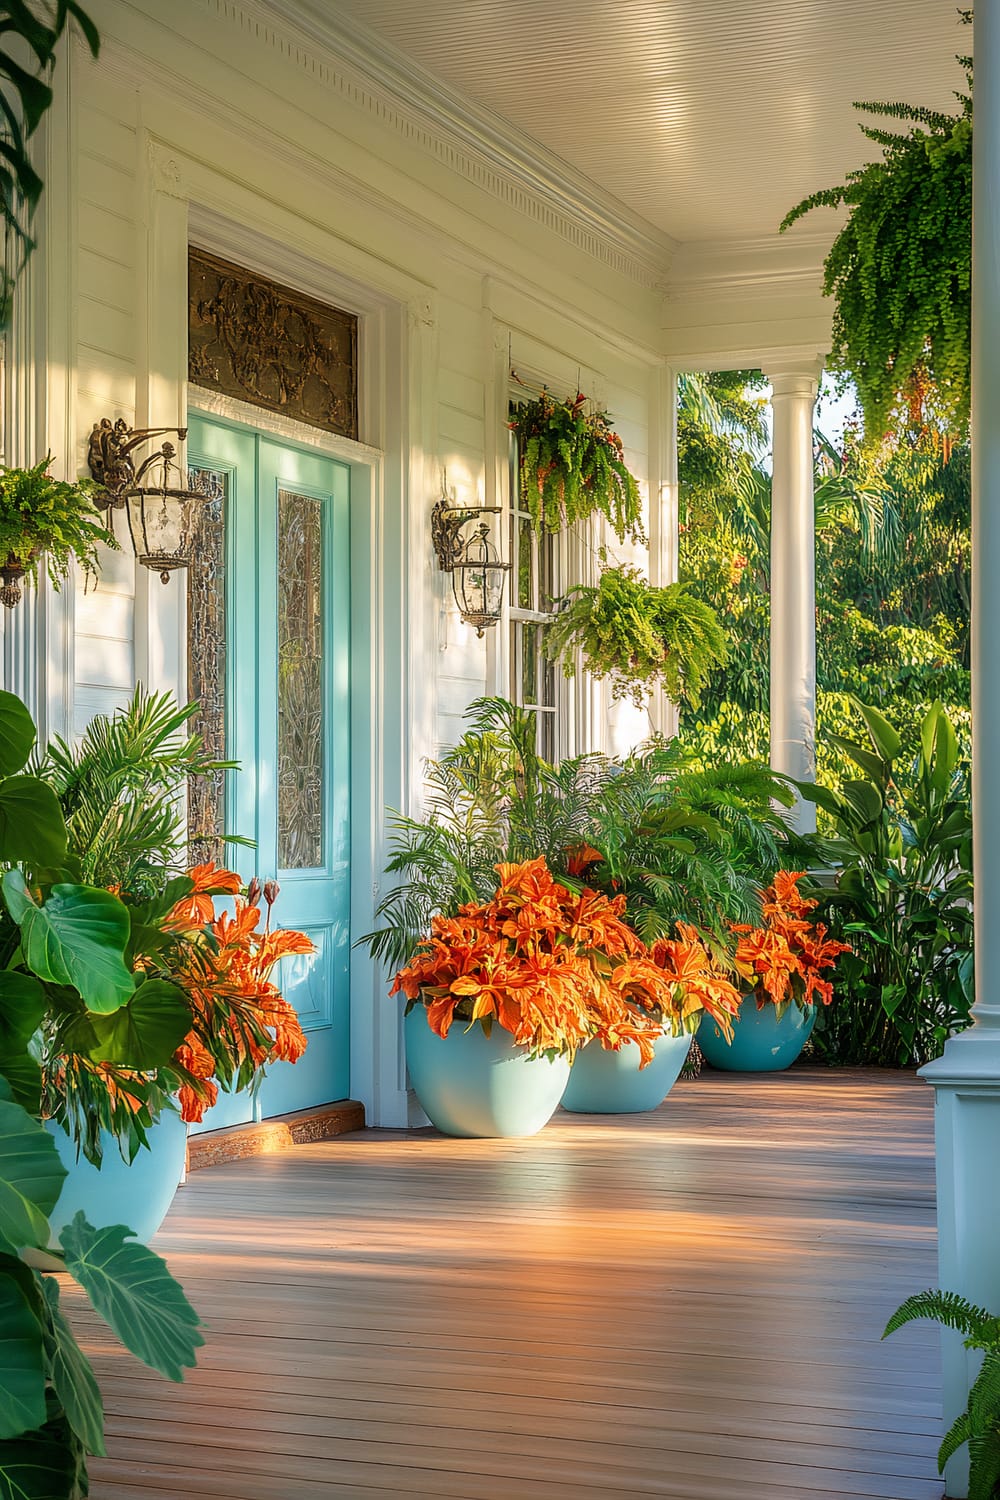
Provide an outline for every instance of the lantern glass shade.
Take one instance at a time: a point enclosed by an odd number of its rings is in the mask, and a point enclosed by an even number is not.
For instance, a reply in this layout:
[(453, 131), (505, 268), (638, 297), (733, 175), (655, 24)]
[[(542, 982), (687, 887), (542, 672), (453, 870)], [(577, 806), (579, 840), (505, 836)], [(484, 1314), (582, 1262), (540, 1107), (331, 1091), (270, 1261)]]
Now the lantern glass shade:
[(134, 551), (139, 562), (154, 571), (159, 571), (162, 581), (167, 582), (172, 571), (188, 565), (196, 520), (196, 509), (201, 497), (189, 496), (180, 497), (167, 491), (132, 491), (127, 497), (128, 520)]
[(476, 627), (478, 636), (482, 636), (486, 627), (495, 625), (501, 616), (503, 605), (505, 578), (509, 565), (501, 562), (496, 549), (489, 540), (487, 526), (482, 524), (468, 541), (459, 560), (453, 564), (453, 584), (456, 601), (463, 619)]

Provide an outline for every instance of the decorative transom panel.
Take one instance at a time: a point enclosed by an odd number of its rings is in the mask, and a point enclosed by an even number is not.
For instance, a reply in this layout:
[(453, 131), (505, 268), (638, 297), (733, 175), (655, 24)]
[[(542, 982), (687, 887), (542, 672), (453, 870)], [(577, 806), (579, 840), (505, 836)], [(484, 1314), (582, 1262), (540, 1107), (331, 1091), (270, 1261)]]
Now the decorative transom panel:
[(358, 439), (357, 317), (200, 250), (191, 249), (189, 263), (189, 381), (309, 425), (353, 439)]

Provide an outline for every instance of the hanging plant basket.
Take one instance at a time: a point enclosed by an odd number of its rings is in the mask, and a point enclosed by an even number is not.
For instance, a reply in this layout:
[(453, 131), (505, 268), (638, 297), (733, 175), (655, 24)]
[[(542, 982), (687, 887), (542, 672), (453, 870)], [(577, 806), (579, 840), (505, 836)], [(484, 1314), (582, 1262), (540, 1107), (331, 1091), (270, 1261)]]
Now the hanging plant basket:
[(546, 652), (552, 660), (561, 661), (565, 675), (574, 675), (577, 651), (581, 651), (584, 667), (596, 677), (610, 679), (614, 699), (630, 698), (641, 708), (651, 690), (660, 686), (672, 701), (697, 706), (711, 670), (724, 664), (728, 655), (728, 642), (714, 609), (692, 595), (686, 584), (675, 583), (662, 588), (651, 586), (634, 567), (606, 567), (596, 587), (579, 586), (569, 590), (564, 607), (546, 631)]
[(848, 174), (843, 185), (815, 192), (792, 209), (779, 227), (784, 230), (816, 208), (848, 209), (848, 216), (824, 262), (824, 292), (835, 300), (831, 367), (851, 377), (864, 415), (866, 442), (877, 444), (901, 421), (956, 432), (968, 423), (970, 388), (972, 197), (972, 59), (960, 56), (969, 91), (956, 93), (960, 109), (951, 114), (905, 104), (862, 103), (854, 106), (883, 120), (905, 124), (904, 132), (862, 123), (861, 132), (882, 150), (882, 158)]
[(560, 401), (544, 388), (537, 398), (513, 407), (510, 426), (519, 438), (519, 481), (521, 500), (538, 531), (558, 532), (595, 514), (604, 515), (620, 540), (643, 541), (642, 504), (637, 482), (625, 464), (622, 441), (612, 427), (608, 412), (588, 410), (588, 399), (579, 392), (573, 400)]
[(46, 555), (48, 576), (57, 591), (75, 559), (87, 573), (96, 573), (99, 543), (117, 550), (117, 542), (104, 525), (92, 498), (98, 487), (89, 480), (67, 482), (54, 479), (48, 472), (52, 455), (28, 469), (0, 467), (0, 559), (0, 604), (11, 610), (21, 601), (23, 580), (35, 581), (41, 556)]

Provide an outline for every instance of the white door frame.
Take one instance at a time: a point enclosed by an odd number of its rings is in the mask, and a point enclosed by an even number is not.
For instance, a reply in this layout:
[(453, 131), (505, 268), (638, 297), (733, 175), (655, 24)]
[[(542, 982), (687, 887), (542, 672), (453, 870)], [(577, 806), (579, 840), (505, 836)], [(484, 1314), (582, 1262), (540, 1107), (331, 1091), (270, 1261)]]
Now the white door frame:
[[(136, 426), (187, 423), (187, 290), (189, 245), (196, 246), (359, 315), (360, 429), (369, 442), (357, 443), (286, 421), (278, 415), (192, 387), (190, 406), (329, 453), (352, 468), (352, 938), (372, 929), (386, 855), (386, 806), (409, 807), (424, 751), (414, 699), (428, 626), (419, 540), (425, 527), (422, 505), (410, 506), (410, 493), (422, 500), (435, 465), (429, 393), (436, 355), (436, 314), (429, 289), (370, 257), (371, 285), (331, 270), (337, 243), (326, 231), (311, 255), (298, 248), (304, 238), (291, 230), (271, 237), (225, 213), (232, 186), (223, 175), (148, 138), (145, 192), (145, 334)], [(361, 949), (353, 951), (351, 969), (351, 1093), (364, 1104), (370, 1124), (407, 1125), (412, 1109), (405, 1072), (400, 1005), (388, 997), (385, 976)], [(186, 623), (182, 589), (164, 589), (147, 570), (137, 569), (136, 674), (153, 688), (185, 693)], [(357, 268), (358, 249), (345, 247), (345, 261)], [(419, 698), (426, 714), (425, 681)]]

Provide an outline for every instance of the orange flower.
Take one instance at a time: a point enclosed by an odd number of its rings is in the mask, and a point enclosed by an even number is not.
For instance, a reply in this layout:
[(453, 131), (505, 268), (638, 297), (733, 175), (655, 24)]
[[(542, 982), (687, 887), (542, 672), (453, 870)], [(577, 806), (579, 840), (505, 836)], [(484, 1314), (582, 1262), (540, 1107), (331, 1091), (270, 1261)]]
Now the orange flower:
[(828, 1006), (834, 997), (832, 983), (820, 977), (820, 970), (832, 967), (841, 953), (851, 952), (850, 945), (826, 937), (827, 927), (810, 919), (818, 904), (817, 900), (803, 897), (797, 886), (804, 872), (778, 871), (761, 904), (764, 926), (733, 925), (732, 931), (738, 935), (736, 967), (755, 993), (758, 1010), (771, 1002), (781, 1010), (793, 1000), (803, 1006), (820, 1002)]
[(611, 899), (588, 889), (576, 894), (555, 880), (542, 858), (496, 866), (500, 885), (491, 902), (465, 904), (454, 917), (437, 916), (408, 965), (397, 974), (391, 993), (404, 993), (409, 1003), (423, 1002), (430, 1028), (444, 1038), (454, 1023), (496, 1022), (534, 1055), (553, 1052), (572, 1056), (580, 1045), (595, 1037), (613, 1048), (633, 1040), (639, 1045), (642, 1066), (652, 1058), (653, 1041), (663, 1030), (661, 1004), (670, 1005), (673, 997), (643, 944), (624, 922), (624, 898)]
[[(270, 1061), (296, 1062), (307, 1046), (296, 1012), (270, 978), (275, 965), (286, 956), (312, 954), (315, 946), (305, 934), (289, 929), (261, 929), (261, 908), (238, 894), (243, 884), (237, 875), (209, 863), (197, 866), (190, 873), (195, 889), (172, 910), (168, 923), (181, 942), (179, 966), (170, 977), (184, 989), (192, 1008), (192, 1029), (174, 1055), (173, 1064), (181, 1079), (180, 1102), (183, 1119), (197, 1122), (216, 1100), (219, 1087), (245, 1087)], [(235, 895), (235, 912), (215, 914), (214, 895)]]

